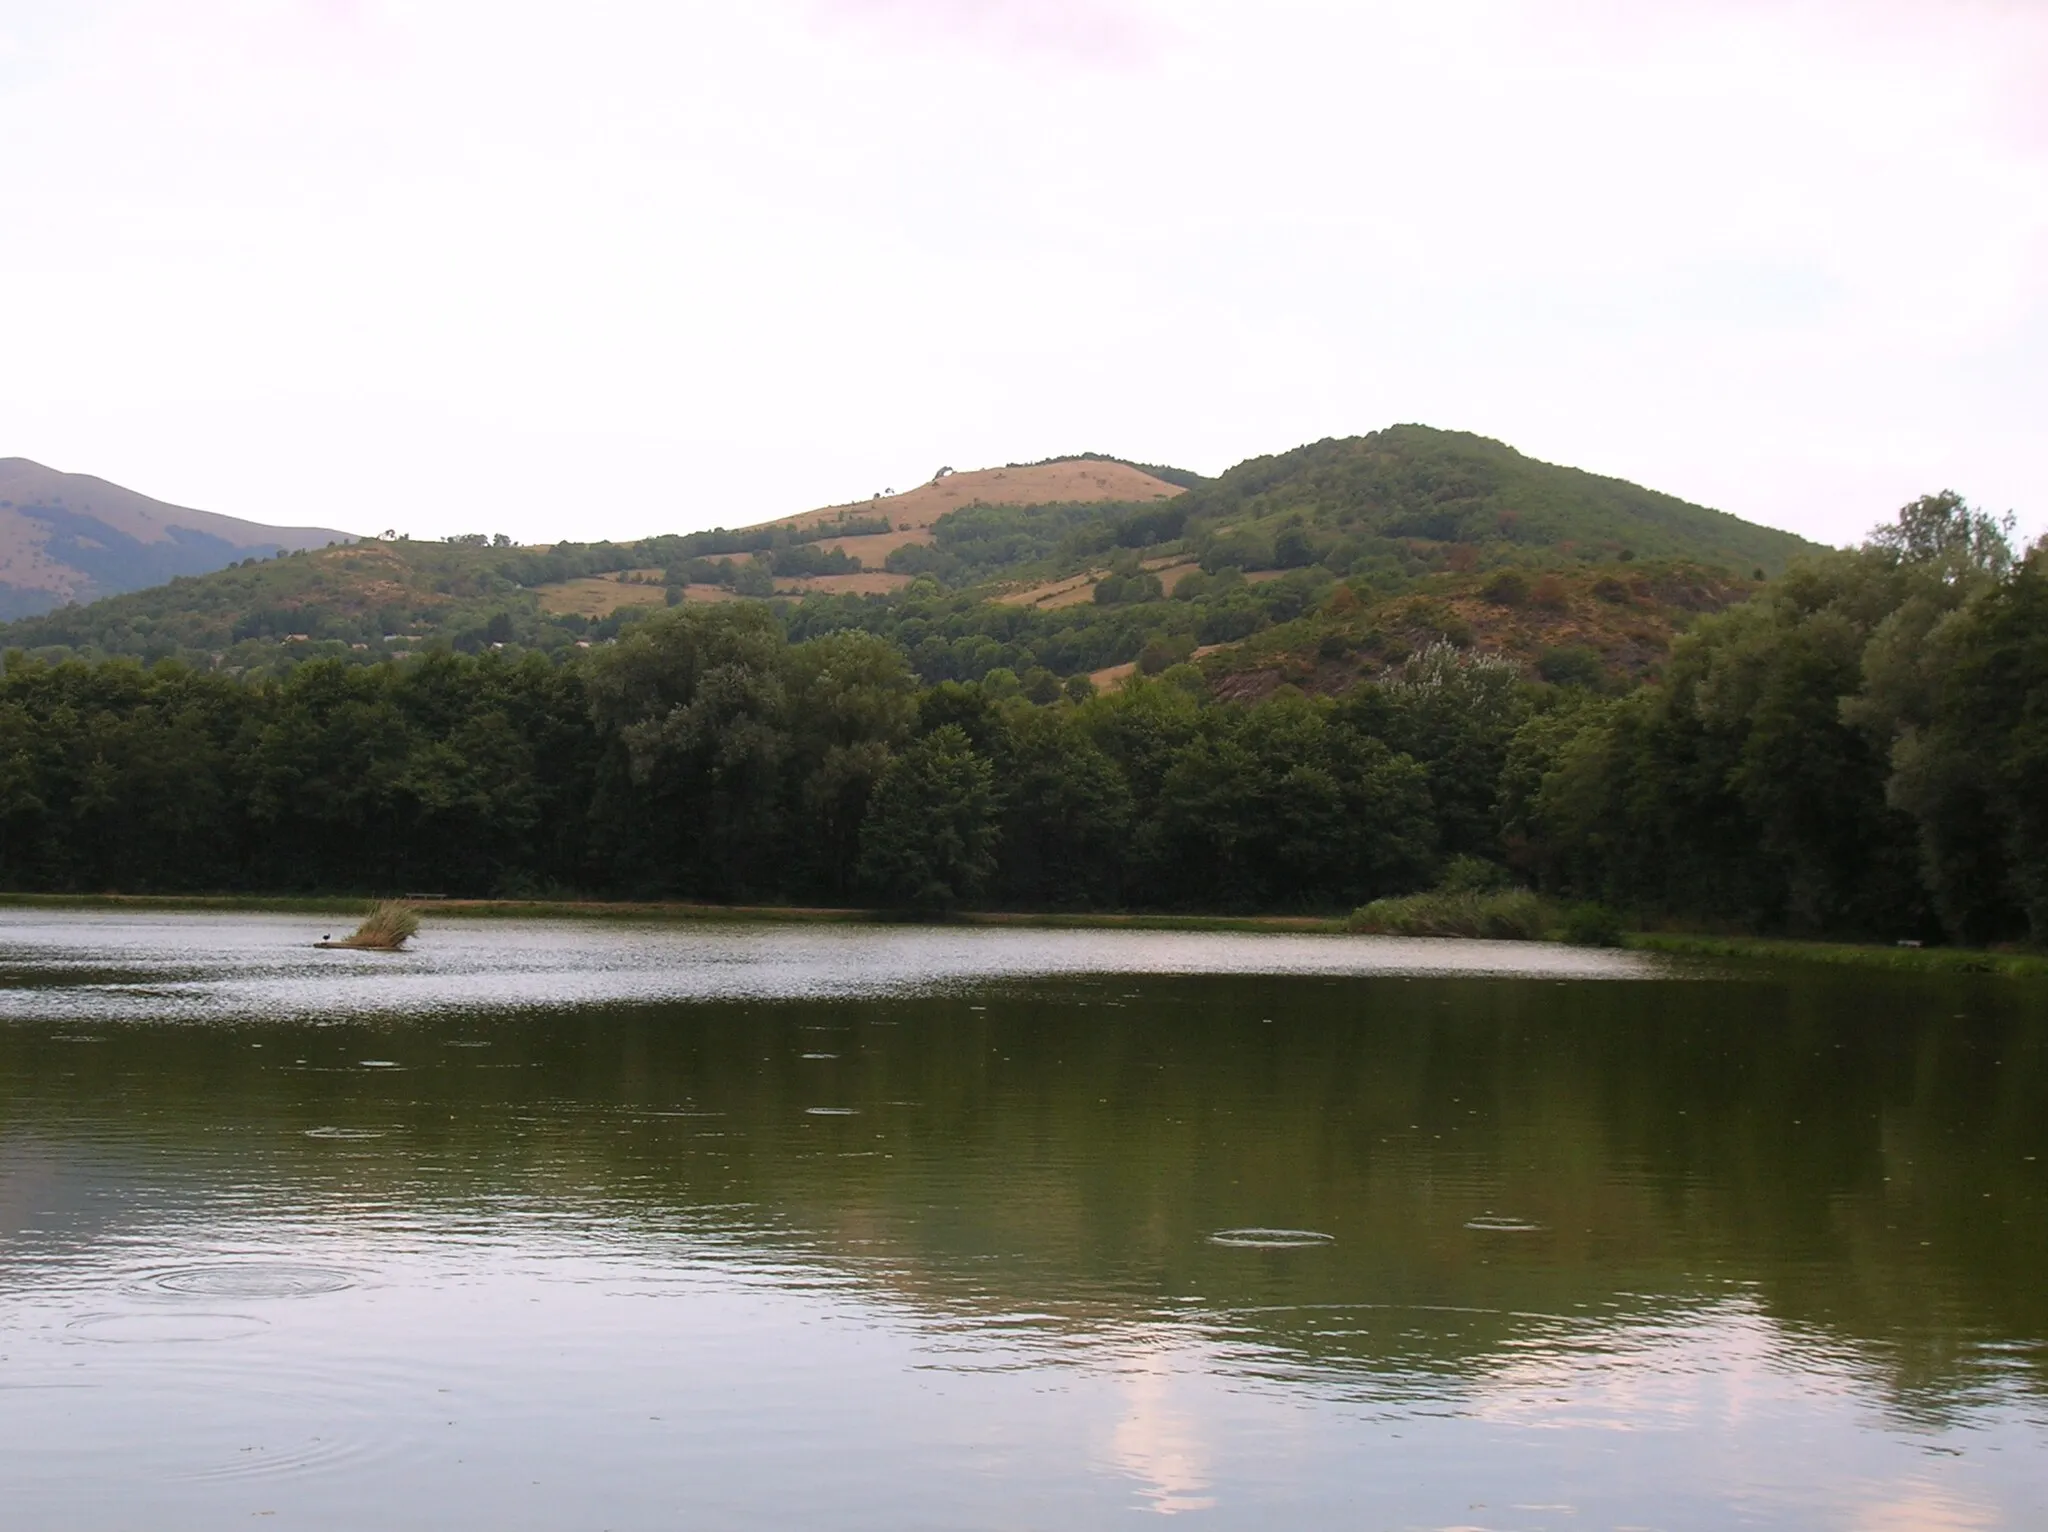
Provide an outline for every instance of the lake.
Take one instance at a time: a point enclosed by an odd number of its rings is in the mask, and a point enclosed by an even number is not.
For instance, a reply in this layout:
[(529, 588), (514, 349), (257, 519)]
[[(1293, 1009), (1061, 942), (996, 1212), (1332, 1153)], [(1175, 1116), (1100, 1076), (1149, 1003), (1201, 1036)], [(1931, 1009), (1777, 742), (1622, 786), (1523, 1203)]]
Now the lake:
[(320, 917), (0, 911), (0, 1489), (8, 1528), (969, 1529), (1102, 1528), (1173, 1514), (1212, 1528), (1783, 1528), (1921, 1532), (2048, 1526), (2048, 988), (2006, 980), (1708, 966), (1537, 945), (1175, 933), (434, 920), (404, 955), (314, 951)]

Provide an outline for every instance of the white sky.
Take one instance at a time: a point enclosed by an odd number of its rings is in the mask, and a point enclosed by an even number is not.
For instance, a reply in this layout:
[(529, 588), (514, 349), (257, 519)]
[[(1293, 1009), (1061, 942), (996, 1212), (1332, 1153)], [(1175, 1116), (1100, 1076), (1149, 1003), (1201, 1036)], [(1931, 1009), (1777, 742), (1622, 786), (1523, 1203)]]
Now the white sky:
[(264, 521), (554, 540), (738, 524), (919, 482), (933, 472), (1090, 449), (1215, 472), (1246, 456), (1411, 419), (1495, 435), (1534, 455), (1618, 475), (1830, 541), (1849, 541), (1911, 496), (1948, 486), (2040, 533), (2048, 507), (2048, 0), (575, 0), (0, 0), (0, 451), (110, 478), (161, 498)]

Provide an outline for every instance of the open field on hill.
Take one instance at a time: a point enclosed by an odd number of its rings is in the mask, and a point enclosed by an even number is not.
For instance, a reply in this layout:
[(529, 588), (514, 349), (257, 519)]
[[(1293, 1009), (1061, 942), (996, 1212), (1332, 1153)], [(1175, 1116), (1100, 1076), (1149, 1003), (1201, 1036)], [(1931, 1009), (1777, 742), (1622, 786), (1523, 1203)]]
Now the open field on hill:
[(911, 583), (911, 577), (879, 570), (866, 570), (847, 574), (811, 576), (776, 580), (776, 591), (781, 594), (797, 595), (812, 594), (885, 595), (902, 589)]
[(665, 605), (665, 591), (661, 583), (623, 582), (615, 575), (583, 578), (534, 588), (542, 611), (552, 615), (579, 615), (595, 618), (603, 618), (622, 608), (638, 606), (657, 607)]
[(1039, 464), (948, 473), (910, 491), (824, 508), (757, 525), (817, 529), (849, 517), (885, 516), (897, 530), (929, 528), (942, 517), (969, 504), (1013, 506), (1099, 502), (1134, 502), (1169, 499), (1183, 493), (1182, 488), (1120, 461), (1065, 460)]
[(890, 553), (901, 547), (928, 544), (934, 540), (930, 525), (891, 532), (820, 538), (813, 545), (822, 550), (838, 550), (860, 559), (865, 567), (880, 569)]

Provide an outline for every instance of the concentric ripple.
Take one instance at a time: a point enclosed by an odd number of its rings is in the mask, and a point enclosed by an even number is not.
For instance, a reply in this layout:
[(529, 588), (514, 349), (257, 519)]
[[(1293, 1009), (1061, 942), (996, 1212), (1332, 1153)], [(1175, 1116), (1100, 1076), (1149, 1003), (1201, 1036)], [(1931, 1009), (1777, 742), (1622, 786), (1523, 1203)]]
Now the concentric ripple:
[(106, 1314), (86, 1316), (71, 1322), (68, 1328), (83, 1339), (104, 1343), (141, 1344), (174, 1344), (231, 1341), (249, 1338), (268, 1328), (268, 1322), (255, 1316), (229, 1313), (175, 1311), (169, 1312)]
[(146, 1293), (242, 1300), (307, 1297), (346, 1290), (359, 1285), (357, 1276), (341, 1268), (307, 1264), (244, 1261), (210, 1265), (195, 1265), (150, 1273), (130, 1284), (130, 1290)]
[(1208, 1236), (1211, 1244), (1232, 1248), (1255, 1249), (1295, 1249), (1324, 1247), (1335, 1243), (1335, 1236), (1318, 1231), (1275, 1228), (1241, 1228), (1218, 1231)]

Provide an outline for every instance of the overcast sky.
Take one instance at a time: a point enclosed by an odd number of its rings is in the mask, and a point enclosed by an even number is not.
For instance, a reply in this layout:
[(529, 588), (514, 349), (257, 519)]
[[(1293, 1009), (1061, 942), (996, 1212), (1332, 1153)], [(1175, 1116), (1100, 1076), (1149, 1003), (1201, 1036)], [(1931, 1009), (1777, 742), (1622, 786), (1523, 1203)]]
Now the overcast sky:
[(738, 524), (919, 482), (933, 472), (1089, 449), (1216, 472), (1247, 456), (1408, 420), (1465, 429), (1830, 541), (1849, 541), (1911, 496), (1948, 486), (2040, 533), (2048, 505), (2048, 0), (656, 0), (0, 0), (0, 451), (104, 476), (161, 498), (265, 521), (552, 540)]

